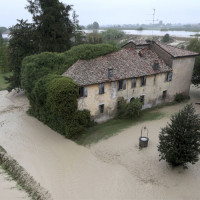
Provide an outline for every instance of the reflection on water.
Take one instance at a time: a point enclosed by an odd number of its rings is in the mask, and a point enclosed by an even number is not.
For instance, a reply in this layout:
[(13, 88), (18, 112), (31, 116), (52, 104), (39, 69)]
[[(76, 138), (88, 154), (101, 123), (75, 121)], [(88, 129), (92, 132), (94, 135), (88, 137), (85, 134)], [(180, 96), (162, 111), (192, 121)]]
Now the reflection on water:
[[(200, 32), (196, 32), (182, 31), (168, 31), (152, 30), (144, 30), (140, 31), (136, 30), (122, 30), (127, 34), (142, 35), (149, 35), (164, 36), (166, 34), (168, 34), (172, 36), (181, 37), (195, 37), (190, 35), (200, 34)], [(83, 30), (87, 33), (93, 32), (92, 31), (92, 30)], [(104, 30), (98, 30), (101, 32)]]

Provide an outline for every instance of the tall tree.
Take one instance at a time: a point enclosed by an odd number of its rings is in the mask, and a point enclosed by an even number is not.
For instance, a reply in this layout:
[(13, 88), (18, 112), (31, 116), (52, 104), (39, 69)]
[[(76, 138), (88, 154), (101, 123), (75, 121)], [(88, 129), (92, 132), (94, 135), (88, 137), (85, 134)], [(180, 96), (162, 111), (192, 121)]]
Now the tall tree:
[(94, 21), (96, 22), (93, 22), (93, 29), (95, 30), (99, 29), (99, 25), (98, 22)]
[(99, 29), (99, 25), (98, 22), (94, 21), (96, 22), (94, 22), (91, 24), (87, 25), (87, 29), (98, 30)]
[(39, 50), (40, 52), (44, 51), (55, 52), (62, 52), (70, 48), (71, 45), (70, 40), (71, 35), (72, 37), (72, 32), (73, 28), (71, 20), (69, 18), (69, 11), (73, 8), (69, 5), (66, 5), (62, 3), (57, 0), (27, 0), (29, 4), (26, 8), (27, 8), (29, 12), (33, 15), (33, 20), (36, 27), (36, 32), (38, 36), (39, 40)]
[(23, 58), (29, 55), (46, 51), (53, 52), (61, 52), (65, 51), (70, 48), (71, 45), (70, 38), (72, 35), (73, 26), (71, 21), (69, 18), (69, 11), (71, 10), (71, 6), (59, 2), (59, 0), (27, 0), (29, 5), (26, 7), (33, 17), (33, 23), (27, 23), (27, 21), (22, 20), (18, 20), (18, 23), (10, 29), (10, 34), (11, 38), (9, 42), (8, 53), (9, 51), (9, 60), (11, 68), (13, 72), (13, 76), (5, 79), (10, 83), (8, 90), (10, 90), (21, 87), (20, 80), (21, 66)]
[(82, 31), (82, 29), (80, 25), (79, 24), (78, 16), (75, 11), (73, 11), (72, 16), (72, 23), (73, 29), (72, 33), (74, 41), (73, 41), (75, 45), (83, 43), (84, 35)]
[(37, 44), (33, 33), (34, 33), (35, 28), (33, 24), (30, 24), (23, 20), (18, 20), (18, 23), (14, 26), (10, 28), (10, 39), (8, 48), (9, 64), (13, 74), (11, 77), (5, 79), (10, 83), (8, 90), (10, 91), (15, 88), (20, 88), (20, 80), (21, 64), (24, 57), (33, 54), (38, 51)]

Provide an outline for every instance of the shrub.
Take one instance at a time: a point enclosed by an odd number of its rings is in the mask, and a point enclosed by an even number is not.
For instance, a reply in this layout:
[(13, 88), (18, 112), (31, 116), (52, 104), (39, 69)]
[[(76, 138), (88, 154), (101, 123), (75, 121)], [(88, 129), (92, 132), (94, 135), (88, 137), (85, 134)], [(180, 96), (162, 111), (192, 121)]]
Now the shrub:
[(104, 31), (101, 33), (103, 38), (105, 38), (103, 39), (110, 41), (108, 40), (113, 40), (117, 39), (122, 38), (125, 34), (123, 31), (115, 29), (110, 29), (112, 28), (108, 29)]
[(164, 43), (169, 42), (170, 38), (170, 35), (169, 34), (165, 34), (162, 39), (162, 43), (163, 41)]
[(97, 32), (92, 32), (94, 33), (88, 33), (86, 36), (86, 43), (92, 44), (96, 44), (104, 42), (103, 41), (103, 39), (101, 34)]
[(30, 104), (33, 105), (40, 107), (42, 107), (46, 104), (47, 92), (48, 85), (52, 79), (53, 80), (55, 78), (62, 78), (62, 76), (53, 74), (48, 74), (50, 75), (47, 75), (41, 78), (36, 82), (32, 91), (30, 95)]
[(72, 64), (70, 62), (70, 66), (71, 65), (78, 60), (80, 59), (87, 60), (99, 57), (113, 52), (118, 50), (118, 49), (115, 45), (107, 44), (94, 44), (96, 45), (90, 44), (83, 44), (71, 48), (70, 50), (65, 52), (65, 56), (67, 57), (67, 60), (72, 58), (73, 62)]
[(189, 96), (184, 95), (186, 94), (180, 93), (176, 93), (174, 100), (175, 101), (180, 103), (181, 102), (187, 99), (189, 99)]
[(115, 46), (110, 44), (98, 44), (94, 45), (90, 44), (82, 44), (84, 45), (80, 45), (73, 47), (69, 50), (64, 53), (58, 53), (44, 52), (40, 54), (25, 57), (22, 63), (21, 76), (20, 81), (21, 79), (21, 83), (22, 89), (24, 89), (28, 98), (29, 98), (36, 82), (41, 78), (44, 76), (48, 75), (49, 73), (53, 74), (57, 74), (61, 75), (63, 73), (72, 65), (77, 61), (80, 59), (85, 59), (87, 60), (111, 53), (118, 50), (119, 49)]
[(79, 124), (85, 127), (89, 127), (91, 124), (91, 120), (90, 111), (85, 109), (83, 110), (78, 110), (75, 114), (75, 118), (78, 122)]
[(73, 122), (73, 123), (66, 126), (65, 133), (66, 138), (71, 139), (75, 139), (79, 137), (77, 136), (79, 136), (84, 132), (85, 128), (78, 123), (77, 122)]
[(129, 103), (127, 103), (127, 102), (123, 97), (118, 101), (117, 110), (117, 116), (120, 118), (132, 118), (139, 117), (141, 113), (142, 105), (142, 103), (141, 103), (139, 98), (134, 99), (134, 100)]
[(129, 103), (126, 109), (126, 114), (128, 118), (135, 118), (140, 116), (142, 108), (142, 104), (139, 98), (137, 98), (135, 99)]
[(91, 125), (90, 112), (85, 110), (81, 111), (77, 111), (78, 103), (77, 105), (78, 92), (78, 88), (76, 83), (70, 78), (59, 75), (66, 71), (70, 66), (80, 59), (86, 59), (86, 60), (110, 53), (114, 51), (118, 50), (116, 46), (108, 44), (97, 44), (99, 45), (84, 44), (72, 48), (64, 53), (52, 53), (46, 52), (36, 55), (29, 56), (24, 59), (22, 64), (21, 79), (21, 84), (26, 93), (31, 105), (29, 112), (30, 113), (53, 129), (64, 135), (69, 138), (75, 137), (79, 135), (83, 132), (85, 128)]
[(59, 53), (55, 53), (46, 52), (39, 54), (26, 57), (25, 58), (22, 63), (21, 80), (21, 85), (22, 87), (25, 91), (28, 97), (29, 97), (35, 84), (37, 81), (37, 80), (50, 73), (52, 74), (53, 73), (58, 74), (58, 72), (63, 66), (65, 62), (65, 59), (64, 54)]
[(126, 117), (127, 109), (127, 102), (126, 101), (123, 97), (119, 99), (121, 100), (118, 101), (117, 108), (117, 115), (119, 118), (123, 118)]
[(67, 77), (62, 77), (60, 78), (55, 78), (49, 82), (51, 83), (48, 84), (47, 93), (48, 91), (47, 99), (47, 103), (50, 110), (57, 115), (67, 120), (68, 119), (72, 117), (76, 111), (78, 106), (77, 99), (79, 95), (78, 94), (78, 87), (77, 85), (71, 78)]
[(175, 166), (186, 166), (186, 163), (191, 163), (193, 164), (198, 161), (199, 157), (198, 158), (200, 151), (200, 120), (199, 115), (195, 114), (195, 110), (192, 104), (187, 104), (183, 109), (179, 111), (179, 113), (172, 116), (171, 119), (171, 123), (167, 123), (169, 124), (164, 128), (162, 128), (159, 137), (159, 143), (158, 148), (160, 159), (161, 160), (166, 160), (170, 165)]

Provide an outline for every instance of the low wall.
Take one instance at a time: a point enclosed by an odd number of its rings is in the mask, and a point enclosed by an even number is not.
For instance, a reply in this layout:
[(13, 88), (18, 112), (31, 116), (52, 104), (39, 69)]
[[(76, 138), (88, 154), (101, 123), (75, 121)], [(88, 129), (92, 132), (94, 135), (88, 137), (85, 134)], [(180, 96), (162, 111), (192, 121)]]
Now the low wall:
[(48, 191), (46, 191), (42, 186), (41, 188), (40, 184), (35, 181), (32, 176), (30, 176), (26, 170), (18, 164), (16, 160), (15, 160), (10, 156), (7, 153), (0, 145), (0, 164), (17, 183), (29, 194), (32, 199), (37, 200), (52, 200), (51, 196)]

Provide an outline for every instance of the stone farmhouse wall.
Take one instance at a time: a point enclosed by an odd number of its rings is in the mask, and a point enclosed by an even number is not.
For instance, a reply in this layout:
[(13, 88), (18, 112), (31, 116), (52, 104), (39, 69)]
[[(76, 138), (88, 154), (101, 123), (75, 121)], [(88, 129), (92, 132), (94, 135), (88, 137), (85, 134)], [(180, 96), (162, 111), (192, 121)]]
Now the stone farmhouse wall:
[[(102, 122), (114, 117), (116, 113), (117, 105), (118, 101), (120, 97), (124, 97), (129, 103), (132, 97), (137, 98), (144, 94), (144, 102), (143, 109), (151, 107), (164, 102), (168, 102), (173, 101), (176, 93), (184, 93), (189, 96), (189, 92), (195, 57), (187, 57), (185, 58), (178, 58), (172, 60), (172, 64), (173, 74), (172, 81), (165, 81), (165, 77), (166, 73), (162, 73), (154, 75), (147, 76), (145, 86), (141, 86), (141, 79), (139, 76), (136, 80), (136, 87), (132, 88), (132, 83), (130, 78), (126, 80), (126, 90), (118, 90), (118, 81), (104, 83), (104, 94), (99, 94), (99, 85), (97, 84), (87, 86), (88, 93), (87, 97), (83, 97), (79, 98), (78, 103), (78, 108), (81, 110), (86, 109), (90, 110), (92, 116), (94, 120), (98, 122)], [(99, 107), (100, 104), (104, 104), (104, 112), (100, 114)], [(163, 91), (167, 91), (166, 99), (162, 99)]]
[(173, 76), (172, 87), (169, 88), (169, 93), (172, 95), (178, 93), (184, 93), (185, 95), (189, 95), (191, 80), (193, 72), (195, 57), (181, 57), (183, 58), (179, 58), (173, 59), (173, 66), (172, 64), (173, 72)]
[(151, 45), (151, 49), (155, 52), (156, 52), (156, 53), (159, 57), (163, 59), (168, 66), (172, 67), (173, 63), (173, 59), (171, 55), (164, 50), (158, 45), (155, 43)]
[[(165, 101), (172, 101), (174, 97), (170, 95), (172, 94), (168, 94), (165, 100), (162, 99), (162, 95), (164, 90), (168, 90), (172, 82), (165, 82), (165, 73), (155, 75), (151, 76), (147, 76), (146, 82), (146, 86), (141, 86), (141, 78), (137, 78), (136, 83), (136, 87), (132, 88), (131, 85), (132, 84), (131, 79), (126, 80), (126, 90), (118, 90), (118, 81), (104, 83), (104, 87), (105, 93), (103, 94), (99, 94), (99, 85), (97, 84), (88, 86), (88, 96), (86, 97), (79, 98), (78, 105), (80, 110), (86, 109), (90, 110), (92, 117), (98, 122), (102, 122), (114, 117), (116, 113), (117, 104), (120, 97), (124, 97), (129, 103), (132, 97), (137, 98), (144, 94), (144, 104), (143, 109), (151, 107), (156, 105)], [(104, 104), (104, 113), (100, 113), (99, 108), (100, 104)]]

